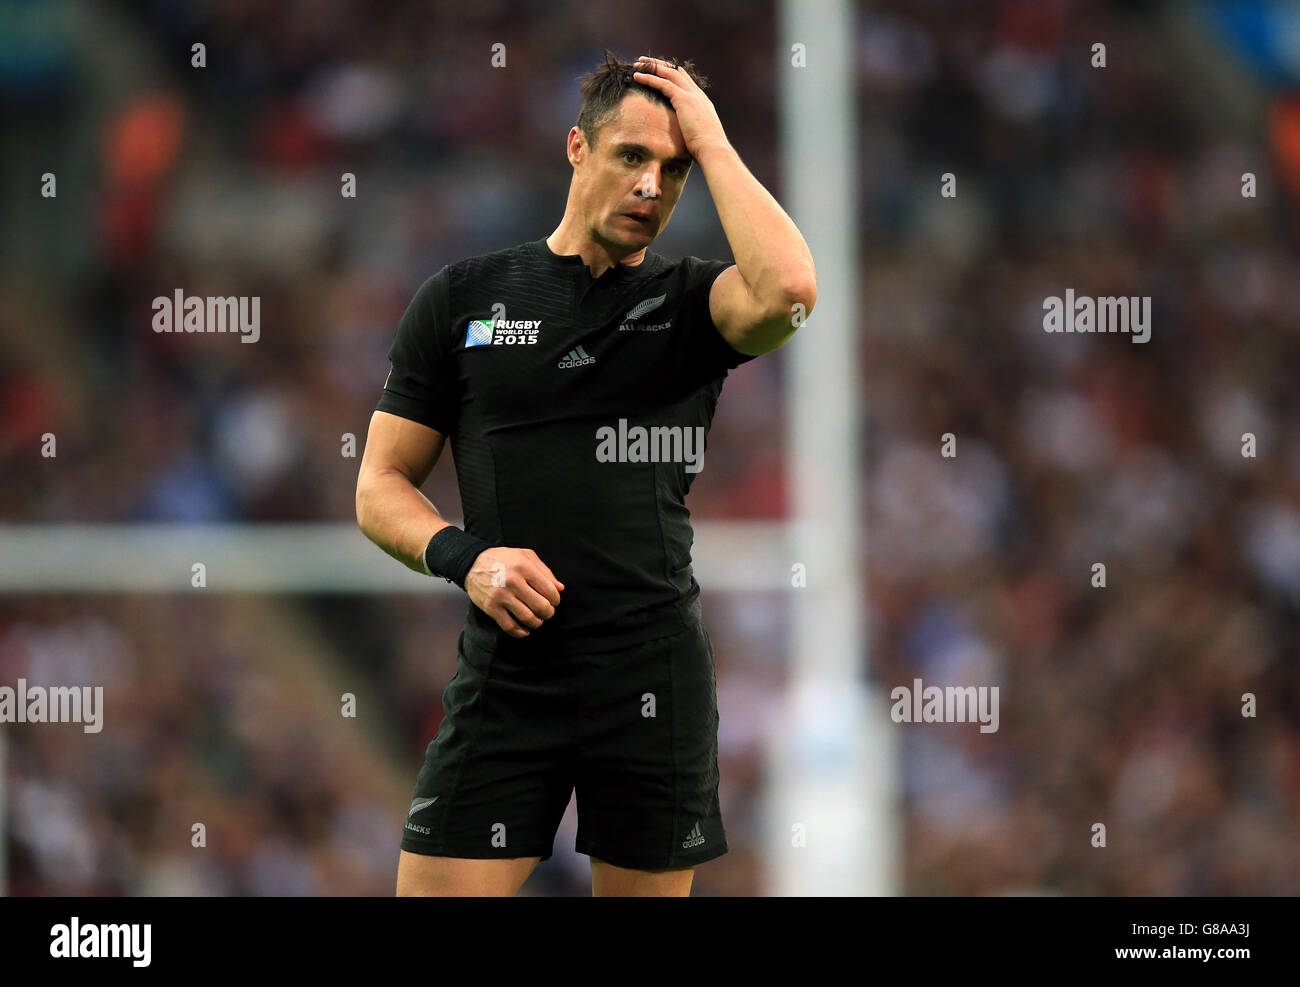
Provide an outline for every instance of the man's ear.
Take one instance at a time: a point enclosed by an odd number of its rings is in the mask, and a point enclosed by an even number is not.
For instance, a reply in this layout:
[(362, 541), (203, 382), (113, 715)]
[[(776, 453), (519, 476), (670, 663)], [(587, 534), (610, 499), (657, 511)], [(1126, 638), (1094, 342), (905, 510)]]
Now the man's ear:
[(576, 166), (588, 150), (582, 130), (575, 125), (569, 132), (567, 143), (567, 157), (571, 164)]

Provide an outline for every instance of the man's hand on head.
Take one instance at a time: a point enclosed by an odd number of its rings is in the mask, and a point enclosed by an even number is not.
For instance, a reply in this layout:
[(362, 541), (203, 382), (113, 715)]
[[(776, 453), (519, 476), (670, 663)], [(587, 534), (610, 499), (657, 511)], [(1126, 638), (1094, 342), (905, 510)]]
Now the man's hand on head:
[(657, 90), (669, 99), (677, 118), (683, 139), (691, 156), (698, 159), (702, 152), (712, 147), (730, 145), (715, 108), (698, 84), (683, 70), (667, 61), (649, 56), (641, 56), (635, 62), (634, 80)]
[(471, 601), (497, 622), (501, 629), (513, 637), (522, 638), (541, 626), (543, 621), (553, 616), (564, 586), (531, 549), (495, 547), (485, 550), (478, 555), (465, 579), (465, 588)]

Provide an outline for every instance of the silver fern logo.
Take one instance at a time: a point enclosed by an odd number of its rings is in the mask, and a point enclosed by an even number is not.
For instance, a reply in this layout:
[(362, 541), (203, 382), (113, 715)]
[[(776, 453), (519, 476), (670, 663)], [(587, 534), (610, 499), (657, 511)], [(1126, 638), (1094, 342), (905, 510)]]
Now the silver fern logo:
[(659, 308), (665, 301), (667, 296), (666, 294), (642, 301), (629, 310), (619, 328), (620, 332), (630, 330), (654, 332), (671, 326), (671, 320), (658, 324), (639, 323), (634, 321)]
[(411, 807), (408, 813), (408, 818), (428, 807), (434, 804), (438, 800), (438, 796), (430, 798), (418, 799), (413, 800)]
[(661, 306), (666, 299), (666, 294), (657, 297), (645, 300), (639, 303), (630, 310), (625, 317), (624, 322), (629, 322), (654, 310)]

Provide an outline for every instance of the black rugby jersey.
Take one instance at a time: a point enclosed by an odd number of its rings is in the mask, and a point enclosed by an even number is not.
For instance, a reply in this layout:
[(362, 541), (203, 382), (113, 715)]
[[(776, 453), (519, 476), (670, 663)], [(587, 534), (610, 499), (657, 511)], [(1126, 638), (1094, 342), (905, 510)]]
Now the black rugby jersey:
[(421, 423), (446, 435), (451, 445), (467, 531), (497, 546), (532, 549), (565, 586), (555, 615), (524, 639), (513, 639), (471, 602), (464, 633), (486, 647), (516, 649), (549, 643), (600, 650), (674, 633), (699, 616), (698, 589), (691, 567), (692, 528), (684, 500), (699, 467), (703, 443), (728, 371), (751, 359), (726, 343), (711, 319), (708, 299), (713, 280), (731, 263), (689, 257), (676, 264), (648, 250), (639, 266), (615, 265), (595, 279), (579, 255), (555, 255), (544, 238), (446, 266), (422, 284), (401, 320), (389, 356), (392, 367), (377, 409)]

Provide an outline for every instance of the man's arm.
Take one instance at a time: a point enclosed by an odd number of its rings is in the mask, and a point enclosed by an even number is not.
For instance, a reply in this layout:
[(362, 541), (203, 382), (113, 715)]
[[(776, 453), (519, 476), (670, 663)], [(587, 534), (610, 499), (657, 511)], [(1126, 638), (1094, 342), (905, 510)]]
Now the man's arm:
[(426, 574), (422, 555), (433, 535), (449, 524), (419, 490), (439, 458), (446, 438), (436, 430), (389, 413), (377, 411), (372, 417), (360, 466), (356, 491), (356, 510), (358, 525), (368, 538), (390, 555), (416, 572)]
[[(423, 554), (433, 536), (450, 525), (419, 490), (438, 460), (446, 438), (439, 431), (390, 413), (377, 411), (372, 415), (356, 487), (356, 511), (359, 528), (379, 547), (414, 571), (427, 575)], [(532, 550), (494, 547), (480, 552), (464, 581), (468, 598), (511, 636), (522, 639), (555, 614), (564, 586)]]
[(661, 60), (642, 58), (654, 72), (637, 72), (637, 79), (659, 90), (671, 100), (688, 149), (703, 172), (737, 265), (723, 271), (714, 281), (710, 293), (710, 312), (717, 329), (732, 348), (749, 356), (769, 352), (783, 344), (811, 312), (817, 297), (816, 274), (809, 248), (793, 221), (746, 167), (726, 137), (715, 109), (700, 88), (686, 73)]

